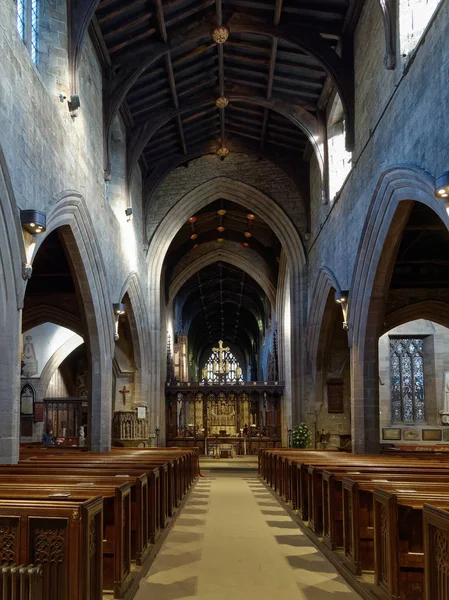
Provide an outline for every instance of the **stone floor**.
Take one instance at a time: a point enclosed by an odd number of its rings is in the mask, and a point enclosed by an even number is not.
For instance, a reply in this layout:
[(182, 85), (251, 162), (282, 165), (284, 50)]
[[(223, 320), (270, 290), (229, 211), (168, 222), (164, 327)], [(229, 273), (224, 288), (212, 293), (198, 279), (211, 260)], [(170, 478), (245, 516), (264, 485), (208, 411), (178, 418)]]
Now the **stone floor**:
[(186, 598), (196, 598), (200, 600), (269, 600), (355, 600), (359, 597), (336, 572), (331, 564), (322, 556), (257, 477), (251, 473), (227, 473), (217, 471), (199, 480), (155, 560), (146, 578), (142, 580), (134, 600), (174, 600)]

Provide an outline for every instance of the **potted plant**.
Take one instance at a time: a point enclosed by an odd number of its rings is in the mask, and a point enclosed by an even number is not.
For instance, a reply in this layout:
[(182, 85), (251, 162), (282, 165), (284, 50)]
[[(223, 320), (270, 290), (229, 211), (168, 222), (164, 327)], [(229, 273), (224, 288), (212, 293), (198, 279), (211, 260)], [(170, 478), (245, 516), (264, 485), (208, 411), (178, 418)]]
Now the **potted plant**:
[(292, 448), (309, 448), (312, 444), (312, 434), (308, 427), (306, 423), (301, 423), (293, 427), (292, 434)]

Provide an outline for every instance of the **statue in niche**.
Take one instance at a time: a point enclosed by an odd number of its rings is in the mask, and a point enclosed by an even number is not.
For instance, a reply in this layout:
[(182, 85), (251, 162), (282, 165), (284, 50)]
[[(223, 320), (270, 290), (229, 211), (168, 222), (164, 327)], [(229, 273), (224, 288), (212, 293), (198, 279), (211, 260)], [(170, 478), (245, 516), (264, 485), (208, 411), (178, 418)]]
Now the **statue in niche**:
[(23, 347), (22, 362), (24, 363), (22, 371), (22, 375), (25, 377), (30, 377), (34, 376), (38, 374), (38, 364), (35, 351), (34, 344), (32, 341), (32, 336), (28, 335), (25, 339), (25, 342)]
[(29, 384), (25, 384), (22, 389), (20, 397), (21, 403), (21, 415), (34, 415), (34, 393), (32, 388)]
[(79, 440), (78, 444), (80, 447), (84, 447), (85, 445), (85, 435), (84, 426), (80, 426), (79, 433)]

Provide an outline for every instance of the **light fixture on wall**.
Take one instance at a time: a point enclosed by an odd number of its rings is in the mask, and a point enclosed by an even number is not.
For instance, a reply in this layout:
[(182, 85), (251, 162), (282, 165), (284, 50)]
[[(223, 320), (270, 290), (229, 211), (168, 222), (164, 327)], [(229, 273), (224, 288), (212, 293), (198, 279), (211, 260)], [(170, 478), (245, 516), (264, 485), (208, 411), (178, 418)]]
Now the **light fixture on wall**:
[(114, 303), (113, 306), (114, 317), (115, 323), (115, 328), (114, 339), (116, 342), (119, 338), (118, 329), (120, 316), (125, 314), (126, 312), (126, 308), (125, 304), (121, 303)]
[(348, 301), (349, 291), (337, 290), (335, 293), (335, 302), (341, 305), (343, 316), (343, 329), (346, 330), (348, 329), (347, 317), (348, 305)]
[(78, 95), (72, 94), (67, 101), (70, 114), (74, 118), (78, 116), (80, 107), (80, 99)]
[(22, 226), (24, 229), (33, 235), (43, 233), (46, 231), (46, 216), (44, 212), (33, 210), (20, 210), (20, 218)]
[(128, 221), (130, 220), (132, 215), (133, 215), (133, 211), (132, 207), (128, 207), (125, 209), (125, 213)]
[(444, 200), (449, 200), (449, 172), (448, 170), (435, 179), (435, 194), (436, 198)]

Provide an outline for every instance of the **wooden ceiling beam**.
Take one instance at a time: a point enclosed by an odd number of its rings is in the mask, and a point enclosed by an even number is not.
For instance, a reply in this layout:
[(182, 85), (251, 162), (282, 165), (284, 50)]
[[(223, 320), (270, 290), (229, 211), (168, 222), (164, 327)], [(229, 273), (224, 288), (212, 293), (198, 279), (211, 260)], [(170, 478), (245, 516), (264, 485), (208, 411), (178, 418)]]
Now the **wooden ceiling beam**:
[[(107, 24), (109, 21), (126, 16), (130, 9), (128, 3), (124, 3), (117, 8), (113, 10), (108, 12), (104, 11), (104, 3), (103, 1), (100, 13), (102, 14), (98, 16), (98, 23), (101, 25)], [(137, 5), (140, 4), (143, 11), (147, 0), (138, 0), (133, 3), (133, 8), (137, 8)]]
[(111, 47), (109, 47), (109, 51), (110, 55), (115, 53), (129, 45), (143, 40), (150, 37), (156, 33), (156, 28), (151, 28), (138, 35), (132, 36), (132, 37), (122, 41)]
[[(278, 43), (278, 39), (273, 36), (272, 45), (269, 65), (266, 97), (267, 101), (270, 101), (272, 97), (274, 77), (275, 73), (277, 53)], [(268, 130), (269, 116), (269, 111), (267, 107), (265, 107), (264, 116), (260, 139), (260, 147), (262, 151), (264, 148)], [(277, 0), (276, 4), (275, 25), (278, 25), (280, 20), (280, 14), (282, 10), (282, 0)], [(278, 3), (279, 5), (279, 16), (278, 13)]]
[(189, 10), (183, 12), (173, 17), (166, 20), (166, 27), (172, 27), (177, 24), (184, 20), (185, 20), (199, 12), (203, 11), (214, 4), (216, 0), (208, 0), (198, 5), (195, 5)]
[[(225, 96), (225, 80), (224, 57), (224, 44), (217, 44), (218, 62), (219, 90), (219, 94), (221, 97)], [(222, 108), (220, 111), (220, 130), (221, 146), (223, 149), (226, 145), (226, 129), (225, 114), (226, 108)], [(222, 26), (223, 22), (222, 0), (216, 0), (216, 8), (217, 26)]]
[(135, 28), (149, 21), (153, 15), (152, 13), (147, 13), (140, 15), (129, 21), (121, 22), (121, 27), (113, 29), (107, 33), (103, 35), (105, 42), (108, 43), (108, 41), (127, 33), (127, 30)]
[(281, 16), (282, 14), (283, 0), (276, 0), (275, 7), (274, 21), (274, 25), (277, 26), (280, 24)]
[[(253, 106), (252, 114), (258, 119), (263, 118), (262, 108), (257, 111), (256, 107), (270, 108), (274, 119), (285, 117), (299, 135), (306, 135), (310, 140), (320, 165), (322, 164), (319, 151), (312, 141), (318, 137), (319, 131), (316, 118), (304, 109), (300, 103), (294, 101), (287, 103), (277, 98), (269, 103), (262, 96), (253, 96), (251, 90), (244, 88), (234, 88), (233, 92), (227, 92), (231, 103), (228, 107), (229, 115), (234, 112), (243, 113), (250, 111)], [(167, 108), (163, 111), (151, 111), (151, 117), (147, 122), (136, 127), (130, 138), (128, 146), (128, 171), (132, 172), (146, 146), (150, 143), (154, 135), (177, 115), (177, 111)], [(192, 103), (178, 109), (179, 113), (195, 113), (189, 115), (189, 119), (196, 118), (197, 111), (209, 111), (215, 107), (215, 96), (210, 90), (206, 93), (202, 93), (191, 99)], [(302, 122), (305, 128), (301, 127)]]
[(156, 13), (158, 24), (159, 29), (161, 37), (164, 43), (167, 43), (168, 39), (163, 9), (162, 0), (154, 0), (155, 2)]

